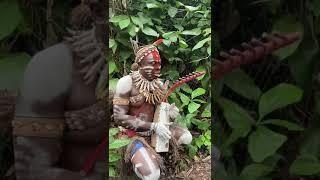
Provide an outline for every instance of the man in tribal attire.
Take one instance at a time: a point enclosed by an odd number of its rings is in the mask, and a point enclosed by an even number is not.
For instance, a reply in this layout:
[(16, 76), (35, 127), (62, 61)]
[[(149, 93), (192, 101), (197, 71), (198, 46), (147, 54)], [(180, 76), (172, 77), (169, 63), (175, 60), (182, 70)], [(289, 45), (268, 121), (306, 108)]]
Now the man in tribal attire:
[[(150, 140), (150, 135), (154, 133), (164, 140), (173, 139), (179, 144), (189, 144), (192, 140), (192, 135), (188, 130), (171, 123), (153, 122), (156, 107), (161, 103), (161, 101), (167, 90), (168, 82), (164, 83), (160, 80), (161, 60), (158, 50), (156, 47), (156, 43), (149, 45), (138, 47), (137, 42), (132, 41), (135, 55), (135, 62), (132, 66), (132, 72), (128, 75), (123, 77), (118, 81), (114, 95), (113, 104), (113, 108), (114, 120), (123, 128), (125, 128), (124, 132), (130, 132), (136, 134), (132, 139), (132, 143), (128, 146), (125, 159), (127, 161), (131, 161), (134, 171), (139, 178), (145, 180), (155, 180), (160, 178), (160, 172), (161, 158), (147, 142)], [(171, 104), (169, 110), (169, 117), (174, 120), (179, 114), (178, 108), (173, 104)]]

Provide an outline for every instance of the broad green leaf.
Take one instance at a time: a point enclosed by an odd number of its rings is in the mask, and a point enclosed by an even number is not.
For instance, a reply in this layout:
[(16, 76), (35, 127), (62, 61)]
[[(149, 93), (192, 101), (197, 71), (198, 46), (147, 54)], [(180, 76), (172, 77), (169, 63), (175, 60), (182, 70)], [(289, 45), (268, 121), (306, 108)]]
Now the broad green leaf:
[(183, 26), (179, 24), (175, 24), (174, 27), (181, 32), (182, 30), (183, 32), (184, 28)]
[(113, 16), (110, 20), (110, 22), (116, 23), (120, 23), (118, 22), (128, 19), (129, 17), (125, 15), (119, 15), (117, 16)]
[(164, 44), (168, 47), (170, 47), (171, 43), (171, 41), (169, 40), (164, 39), (163, 41), (163, 45)]
[(127, 30), (127, 32), (131, 35), (129, 36), (134, 37), (136, 34), (136, 29), (137, 27), (131, 23), (128, 27)]
[(142, 29), (143, 29), (143, 24), (140, 20), (139, 17), (131, 16), (130, 17), (131, 19), (134, 24), (138, 26)]
[(144, 27), (146, 28), (142, 29), (142, 32), (147, 35), (152, 36), (158, 37), (160, 35), (158, 33), (149, 27)]
[(210, 40), (212, 39), (209, 37), (210, 38), (206, 38), (200, 41), (193, 47), (192, 51), (196, 50), (204, 46), (204, 44)]
[[(289, 33), (292, 32), (303, 32), (303, 26), (301, 22), (297, 21), (297, 18), (293, 16), (285, 15), (287, 16), (283, 16), (276, 20), (274, 25), (273, 28), (273, 32)], [(275, 55), (281, 60), (286, 58), (292, 54), (296, 50), (299, 45), (301, 41), (301, 39), (297, 41), (286, 47), (280, 49), (273, 53)]]
[(117, 68), (115, 62), (113, 61), (109, 61), (108, 65), (109, 67), (109, 74), (113, 74), (111, 73), (115, 72), (116, 68)]
[(185, 30), (182, 32), (181, 33), (181, 34), (186, 35), (191, 35), (196, 36), (201, 34), (201, 29), (199, 28), (194, 28), (196, 29), (189, 30)]
[[(202, 143), (206, 146), (210, 147), (211, 149), (211, 143), (210, 139), (203, 142), (205, 143)], [(209, 152), (211, 152), (210, 150)]]
[(211, 103), (208, 103), (207, 106), (206, 106), (204, 111), (202, 112), (201, 117), (211, 118)]
[(178, 11), (177, 8), (170, 6), (168, 10), (168, 13), (171, 18), (172, 18), (176, 15)]
[(187, 84), (183, 84), (181, 87), (182, 90), (190, 94), (193, 92), (189, 85)]
[(195, 11), (199, 9), (201, 7), (199, 6), (195, 7), (193, 6), (189, 6), (185, 5), (185, 7), (187, 10), (193, 12), (191, 11)]
[(176, 32), (173, 31), (169, 31), (171, 32), (167, 32), (163, 34), (162, 35), (163, 38), (168, 39)]
[(211, 139), (211, 130), (207, 130), (204, 135), (207, 139)]
[(188, 154), (191, 159), (192, 158), (196, 155), (198, 148), (190, 144), (188, 146), (187, 144)]
[(229, 146), (235, 142), (240, 138), (243, 137), (243, 132), (242, 132), (238, 130), (234, 129), (233, 131), (232, 129), (232, 132), (225, 141), (224, 141), (221, 149), (224, 150), (226, 150)]
[(16, 29), (20, 22), (22, 18), (22, 16), (20, 12), (18, 4), (16, 0), (10, 0), (12, 1), (6, 0), (8, 1), (4, 1), (0, 2), (0, 20), (1, 24), (0, 29), (0, 40), (1, 40), (9, 35)]
[(119, 79), (115, 78), (111, 78), (113, 79), (109, 79), (109, 90), (111, 91), (115, 91), (117, 83)]
[(240, 134), (241, 137), (245, 137), (250, 132), (252, 124), (255, 122), (253, 118), (249, 115), (247, 111), (237, 104), (227, 99), (222, 98), (218, 98), (220, 99), (217, 99), (218, 104), (220, 105), (223, 111), (224, 116), (226, 119), (229, 125), (233, 130), (239, 132), (234, 134)]
[(211, 34), (211, 28), (207, 28), (203, 30), (204, 34), (204, 36), (206, 36), (210, 34)]
[(194, 113), (201, 105), (194, 102), (190, 102), (192, 103), (188, 104), (188, 109), (189, 113)]
[[(205, 66), (200, 66), (196, 68), (196, 72), (202, 72), (200, 71), (206, 72), (206, 68)], [(197, 77), (197, 80), (202, 80), (206, 75), (206, 73), (204, 75)]]
[(320, 57), (319, 49), (319, 45), (317, 36), (314, 31), (314, 20), (310, 18), (311, 19), (304, 19), (305, 21), (303, 38), (298, 48), (292, 55), (287, 58), (288, 63), (290, 67), (290, 71), (298, 86), (302, 88), (303, 88), (305, 94), (308, 95), (311, 93), (312, 89), (311, 89), (313, 81), (312, 80), (314, 76), (314, 67), (318, 65), (315, 63), (317, 63)]
[(117, 42), (112, 48), (112, 52), (115, 53), (117, 49), (117, 45), (118, 47)]
[(146, 16), (147, 15), (141, 12), (138, 13), (139, 19), (140, 22), (141, 20), (141, 23), (146, 24), (148, 24), (152, 26), (153, 25), (152, 20), (151, 18)]
[(183, 104), (184, 105), (188, 105), (190, 101), (190, 98), (182, 93), (178, 92), (180, 93), (178, 93)]
[(271, 119), (269, 120), (265, 120), (260, 124), (270, 124), (279, 126), (287, 128), (288, 130), (295, 131), (303, 131), (304, 129), (304, 128), (296, 124), (285, 120), (275, 119)]
[(191, 122), (196, 125), (199, 129), (203, 130), (207, 130), (210, 126), (210, 122), (209, 121), (194, 119), (195, 118), (191, 119)]
[(127, 15), (127, 18), (123, 20), (119, 21), (119, 25), (120, 29), (123, 29), (129, 26), (130, 22), (130, 19)]
[(109, 164), (111, 162), (115, 162), (121, 159), (122, 158), (119, 154), (115, 154), (111, 153), (113, 154), (109, 154)]
[(208, 56), (209, 55), (211, 55), (211, 48), (212, 48), (210, 44), (207, 49)]
[(203, 144), (203, 142), (200, 137), (199, 138), (195, 138), (194, 143), (195, 141), (195, 143), (198, 148), (202, 148), (201, 147)]
[(109, 149), (117, 149), (127, 145), (130, 143), (130, 139), (116, 139), (115, 141), (110, 144), (109, 145)]
[(261, 90), (256, 86), (254, 82), (245, 72), (240, 69), (237, 69), (233, 71), (224, 76), (224, 82), (226, 85), (227, 86), (240, 95), (247, 98), (251, 100), (258, 100), (261, 94)]
[[(300, 149), (301, 156), (302, 155), (309, 155), (318, 156), (320, 153), (320, 140), (319, 142), (320, 136), (320, 129), (319, 125), (311, 125), (313, 126), (309, 128), (304, 132), (303, 136), (305, 137), (301, 140)], [(315, 122), (313, 123), (317, 123), (319, 122)], [(319, 119), (315, 120), (318, 121), (318, 120)]]
[(186, 6), (184, 4), (179, 1), (177, 1), (176, 4), (177, 7), (184, 6)]
[(20, 84), (22, 80), (25, 69), (31, 58), (28, 54), (24, 53), (21, 53), (17, 54), (12, 54), (8, 56), (1, 58), (0, 59), (0, 89), (17, 90), (20, 86)]
[(265, 159), (262, 163), (263, 164), (270, 167), (274, 168), (277, 167), (279, 160), (283, 159), (283, 156), (277, 153), (275, 153), (275, 154)]
[(285, 136), (272, 131), (267, 128), (263, 126), (259, 126), (256, 131), (252, 133), (249, 137), (248, 148), (249, 153), (254, 162), (261, 162), (268, 157), (274, 155), (276, 152), (282, 145), (287, 139), (287, 137)]
[(192, 114), (193, 113), (190, 113), (186, 115), (184, 119), (185, 119), (185, 122), (188, 128), (190, 127), (192, 119), (196, 116), (196, 113)]
[(292, 104), (300, 101), (303, 93), (302, 90), (295, 86), (290, 84), (282, 83), (264, 93), (261, 97), (259, 104), (259, 113), (260, 117), (259, 118), (261, 119), (266, 115), (275, 110), (278, 109), (282, 108), (290, 104)]
[(179, 47), (184, 49), (188, 47), (188, 44), (184, 41), (180, 39), (179, 42)]
[(290, 173), (295, 175), (306, 176), (315, 175), (320, 173), (320, 163), (318, 159), (315, 158), (317, 157), (312, 158), (304, 157), (299, 157), (299, 158), (295, 160), (292, 164), (290, 168)]
[(109, 177), (115, 177), (116, 175), (116, 174), (115, 170), (113, 166), (109, 166)]
[(247, 166), (246, 166), (241, 173), (241, 177), (244, 178), (257, 179), (263, 176), (267, 175), (273, 171), (273, 168), (262, 164), (251, 164)]
[(124, 61), (128, 59), (132, 54), (132, 52), (130, 51), (121, 50), (123, 51), (119, 51), (121, 52), (119, 53), (121, 61)]
[(159, 6), (155, 3), (146, 3), (147, 8), (151, 9), (152, 8), (159, 8)]
[[(167, 32), (162, 35), (162, 37), (166, 39), (167, 40), (171, 41), (172, 42), (176, 42), (178, 40), (178, 36), (176, 32), (174, 31), (169, 31), (171, 32)], [(179, 38), (179, 40), (181, 39), (184, 40), (182, 38)]]
[(191, 95), (192, 95), (192, 99), (194, 99), (194, 98), (202, 95), (206, 93), (206, 90), (202, 88), (198, 88), (194, 90)]
[(112, 48), (116, 43), (114, 39), (109, 38), (109, 48)]
[(120, 131), (119, 128), (110, 128), (109, 131), (109, 136), (114, 136), (115, 135)]

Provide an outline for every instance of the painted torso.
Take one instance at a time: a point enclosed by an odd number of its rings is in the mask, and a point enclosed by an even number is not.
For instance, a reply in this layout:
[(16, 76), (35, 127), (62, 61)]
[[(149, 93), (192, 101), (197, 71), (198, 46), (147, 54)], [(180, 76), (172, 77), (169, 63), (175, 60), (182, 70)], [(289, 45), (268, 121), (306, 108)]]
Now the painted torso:
[[(142, 114), (146, 115), (146, 119), (141, 119), (150, 122), (152, 122), (154, 117), (155, 107), (155, 105), (145, 102), (145, 97), (143, 96), (141, 96), (142, 98), (134, 103), (130, 102), (129, 114), (134, 116), (135, 114), (136, 116), (137, 112), (144, 113)], [(130, 97), (134, 97), (140, 94), (137, 88), (132, 83), (132, 88), (130, 93)]]

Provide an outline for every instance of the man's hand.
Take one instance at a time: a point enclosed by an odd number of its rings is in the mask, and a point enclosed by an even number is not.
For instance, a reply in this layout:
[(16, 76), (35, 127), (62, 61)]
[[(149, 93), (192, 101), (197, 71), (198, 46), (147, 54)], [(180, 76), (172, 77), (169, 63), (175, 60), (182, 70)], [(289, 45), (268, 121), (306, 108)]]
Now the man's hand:
[(165, 140), (167, 139), (171, 139), (171, 133), (169, 129), (169, 126), (173, 123), (165, 123), (160, 122), (156, 123), (152, 123), (151, 128), (152, 131), (153, 129), (158, 136), (159, 134), (159, 137)]

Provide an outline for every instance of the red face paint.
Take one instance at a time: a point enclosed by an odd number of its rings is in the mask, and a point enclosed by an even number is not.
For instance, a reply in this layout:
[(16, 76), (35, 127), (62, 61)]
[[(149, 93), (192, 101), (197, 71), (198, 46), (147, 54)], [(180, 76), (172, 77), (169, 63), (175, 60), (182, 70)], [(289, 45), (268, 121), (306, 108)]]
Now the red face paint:
[(159, 53), (155, 50), (151, 52), (155, 61), (156, 62), (160, 63), (161, 60), (160, 57)]
[(161, 63), (161, 59), (158, 51), (155, 50), (150, 53), (152, 54), (154, 61), (154, 63), (153, 68), (154, 66), (153, 73), (153, 78), (158, 78), (154, 75), (156, 74), (160, 74)]

